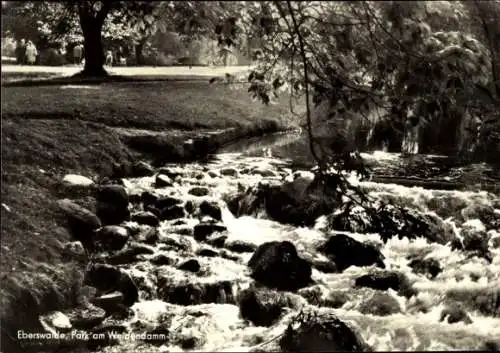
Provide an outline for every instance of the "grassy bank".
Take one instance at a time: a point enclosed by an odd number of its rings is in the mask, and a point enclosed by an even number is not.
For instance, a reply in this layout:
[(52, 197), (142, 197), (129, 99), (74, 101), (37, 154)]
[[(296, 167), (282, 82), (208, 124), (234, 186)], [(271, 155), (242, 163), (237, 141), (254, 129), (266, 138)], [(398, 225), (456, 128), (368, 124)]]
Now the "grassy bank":
[[(194, 83), (172, 82), (138, 83), (115, 83), (87, 86), (2, 87), (2, 217), (1, 296), (2, 352), (9, 352), (7, 332), (14, 333), (19, 329), (36, 329), (37, 313), (73, 304), (85, 263), (64, 255), (63, 246), (71, 238), (56, 207), (56, 200), (66, 196), (60, 186), (60, 180), (67, 173), (83, 174), (96, 180), (111, 173), (113, 163), (129, 163), (142, 156), (130, 146), (118, 128), (134, 128), (166, 133), (162, 135), (163, 143), (177, 145), (186, 137), (200, 132), (231, 128), (250, 133), (287, 127), (293, 124), (285, 97), (277, 105), (265, 106), (251, 100), (245, 88), (233, 90), (226, 86), (212, 86), (205, 82)], [(91, 197), (79, 196), (76, 201), (92, 210), (94, 206)]]

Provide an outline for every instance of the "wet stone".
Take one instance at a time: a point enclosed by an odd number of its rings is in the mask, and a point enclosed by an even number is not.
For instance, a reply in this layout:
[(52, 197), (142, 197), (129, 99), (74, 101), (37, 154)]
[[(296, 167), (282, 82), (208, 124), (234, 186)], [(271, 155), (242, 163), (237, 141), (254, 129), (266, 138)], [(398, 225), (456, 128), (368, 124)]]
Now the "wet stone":
[(158, 200), (158, 196), (155, 195), (148, 191), (144, 191), (140, 196), (142, 202), (144, 206), (150, 205), (154, 205), (156, 204)]
[(197, 260), (195, 259), (190, 259), (185, 262), (181, 264), (180, 264), (178, 268), (181, 270), (189, 271), (195, 273), (201, 270), (201, 266)]
[(135, 205), (141, 203), (141, 195), (139, 194), (129, 194), (129, 202)]
[(134, 163), (132, 167), (132, 173), (131, 177), (146, 177), (153, 176), (155, 173), (155, 169), (149, 164), (145, 162), (141, 161)]
[(239, 293), (237, 301), (240, 309), (240, 314), (242, 318), (248, 320), (257, 326), (270, 326), (278, 320), (282, 314), (284, 308), (290, 308), (297, 309), (305, 303), (305, 300), (299, 296), (294, 295), (286, 292), (279, 292), (263, 288), (249, 288)]
[(118, 225), (125, 221), (128, 221), (130, 218), (130, 212), (127, 206), (119, 205), (111, 204), (113, 203), (98, 202), (96, 208), (96, 213), (103, 225)]
[(182, 200), (179, 199), (174, 197), (168, 196), (162, 196), (158, 198), (157, 198), (155, 202), (154, 203), (155, 207), (161, 210), (169, 207), (182, 204)]
[(392, 271), (375, 271), (373, 272), (356, 278), (355, 283), (355, 287), (365, 287), (380, 290), (387, 290), (390, 288), (394, 290), (407, 297), (410, 297), (415, 294), (415, 290), (410, 286), (408, 279), (404, 274)]
[(102, 323), (107, 315), (105, 310), (94, 305), (89, 303), (89, 304), (75, 308), (65, 312), (66, 316), (70, 319), (72, 326), (76, 329), (88, 330)]
[(408, 266), (412, 268), (415, 273), (424, 274), (430, 277), (430, 278), (434, 278), (442, 272), (442, 269), (439, 263), (436, 259), (430, 258), (425, 259), (419, 258), (411, 260)]
[(342, 321), (336, 317), (334, 313), (329, 311), (318, 311), (313, 314), (306, 313), (298, 326), (296, 320), (291, 322), (281, 338), (279, 344), (282, 351), (291, 352), (325, 352), (342, 351), (346, 352), (351, 351), (369, 351), (371, 350), (361, 337), (347, 325)]
[(182, 168), (172, 167), (161, 167), (163, 168), (159, 168), (158, 171), (161, 174), (163, 174), (173, 179), (177, 178), (176, 177), (184, 175), (184, 171)]
[(132, 262), (138, 261), (138, 256), (144, 254), (149, 255), (154, 253), (154, 249), (146, 245), (138, 243), (130, 243), (126, 249), (123, 249), (118, 252), (113, 254), (108, 257), (107, 262), (110, 264), (116, 265), (134, 263)]
[(251, 171), (251, 173), (255, 175), (259, 175), (263, 177), (274, 177), (277, 175), (272, 170), (261, 168), (263, 169), (256, 169)]
[(137, 242), (146, 244), (151, 245), (153, 245), (157, 243), (160, 237), (160, 231), (155, 227), (147, 227), (145, 228), (140, 230), (134, 237), (134, 238)]
[(224, 245), (225, 248), (233, 252), (240, 253), (250, 252), (254, 252), (257, 248), (258, 247), (254, 244), (239, 240), (233, 240), (235, 241), (228, 242), (226, 241)]
[(311, 262), (312, 266), (319, 271), (325, 273), (338, 273), (339, 271), (335, 263), (331, 261), (312, 259)]
[(250, 259), (248, 265), (252, 271), (251, 277), (268, 287), (283, 290), (294, 291), (312, 284), (311, 276), (312, 272), (311, 264), (305, 260), (298, 256), (297, 250), (293, 244), (287, 241), (279, 242), (274, 241), (265, 243), (259, 246)]
[(182, 218), (185, 216), (184, 209), (181, 205), (175, 205), (162, 209), (160, 214), (159, 217), (160, 220), (172, 220)]
[(58, 205), (67, 216), (68, 222), (69, 227), (73, 234), (78, 240), (82, 240), (84, 242), (88, 242), (88, 241), (95, 230), (101, 227), (101, 222), (97, 216), (89, 210), (77, 204), (71, 200), (67, 199), (63, 199), (58, 201)]
[(362, 302), (359, 308), (359, 311), (364, 314), (370, 314), (380, 316), (385, 316), (395, 314), (401, 312), (401, 308), (398, 300), (388, 293), (377, 291), (371, 296)]
[(167, 235), (168, 236), (162, 236), (159, 241), (161, 243), (164, 245), (163, 248), (169, 250), (189, 250), (189, 246), (185, 243), (181, 242), (181, 241)]
[(91, 301), (94, 305), (102, 309), (107, 313), (117, 311), (122, 309), (124, 305), (124, 294), (118, 291), (116, 291), (111, 293), (105, 294), (98, 297), (93, 298)]
[(209, 194), (209, 189), (205, 187), (203, 187), (197, 186), (199, 187), (194, 187), (189, 190), (188, 193), (191, 195), (199, 197), (206, 196)]
[(221, 175), (235, 177), (238, 175), (238, 171), (236, 169), (232, 168), (224, 168), (219, 171)]
[(108, 251), (119, 250), (123, 248), (126, 244), (129, 238), (129, 234), (128, 230), (124, 227), (112, 225), (101, 227), (98, 231), (97, 231), (94, 238), (94, 242), (95, 246), (99, 249)]
[(117, 291), (123, 293), (123, 301), (124, 305), (129, 306), (133, 305), (138, 299), (138, 290), (134, 282), (128, 274), (119, 268), (106, 264), (95, 264), (89, 268), (85, 274), (84, 283), (82, 284), (92, 286), (103, 292), (110, 292)]
[(343, 291), (335, 290), (331, 290), (321, 285), (315, 285), (309, 287), (303, 288), (298, 291), (298, 294), (305, 298), (309, 304), (314, 305), (321, 307), (340, 308), (350, 300), (349, 296)]
[(233, 304), (235, 301), (232, 290), (232, 285), (230, 281), (225, 281), (203, 282), (193, 283), (187, 279), (176, 283), (169, 283), (163, 278), (159, 278), (159, 285), (158, 294), (159, 298), (167, 302), (174, 304), (186, 306), (208, 303), (218, 303), (222, 304), (226, 303)]
[(116, 207), (120, 208), (127, 207), (129, 202), (129, 198), (126, 190), (123, 186), (119, 185), (106, 185), (104, 186), (100, 186), (97, 191), (96, 196), (97, 201), (103, 203), (114, 205)]
[(155, 187), (160, 188), (173, 186), (173, 180), (169, 177), (165, 175), (161, 174), (158, 174), (155, 179)]
[(203, 248), (196, 251), (196, 255), (206, 257), (215, 257), (219, 256), (219, 253), (216, 251), (211, 249), (205, 248)]
[(157, 217), (159, 218), (161, 214), (161, 210), (156, 207), (152, 205), (145, 205), (143, 210), (149, 212), (153, 214)]
[(207, 244), (208, 244), (215, 247), (220, 248), (224, 246), (226, 241), (228, 238), (228, 236), (224, 235), (220, 235), (218, 236), (212, 237), (206, 240)]
[(209, 223), (200, 223), (196, 225), (195, 225), (193, 234), (195, 239), (198, 241), (204, 241), (211, 235), (216, 232), (223, 232), (227, 230), (225, 226), (217, 224)]
[(144, 225), (149, 225), (155, 227), (159, 225), (159, 221), (157, 217), (152, 213), (147, 211), (142, 211), (144, 212), (139, 212), (132, 214), (131, 219), (131, 220)]
[(149, 260), (152, 264), (160, 266), (165, 265), (172, 265), (174, 262), (175, 261), (171, 258), (163, 254), (159, 254)]
[(439, 322), (440, 321), (441, 322), (445, 320), (450, 324), (461, 322), (465, 323), (466, 324), (472, 324), (472, 320), (465, 310), (457, 305), (452, 305), (452, 306), (445, 307), (441, 313)]
[(205, 200), (200, 204), (199, 208), (202, 215), (207, 215), (218, 221), (222, 221), (222, 213), (220, 207), (214, 202), (210, 202)]
[(195, 211), (195, 207), (194, 203), (190, 200), (186, 202), (184, 207), (185, 207), (186, 212), (189, 214), (193, 213)]
[(321, 246), (318, 250), (330, 258), (335, 264), (339, 271), (343, 271), (351, 266), (360, 266), (358, 267), (375, 265), (381, 268), (385, 268), (384, 257), (379, 250), (369, 245), (360, 242), (344, 234), (338, 234), (329, 238), (327, 242)]
[(55, 311), (50, 313), (42, 315), (39, 318), (42, 325), (47, 326), (60, 332), (67, 332), (72, 329), (72, 325), (68, 316), (59, 311)]

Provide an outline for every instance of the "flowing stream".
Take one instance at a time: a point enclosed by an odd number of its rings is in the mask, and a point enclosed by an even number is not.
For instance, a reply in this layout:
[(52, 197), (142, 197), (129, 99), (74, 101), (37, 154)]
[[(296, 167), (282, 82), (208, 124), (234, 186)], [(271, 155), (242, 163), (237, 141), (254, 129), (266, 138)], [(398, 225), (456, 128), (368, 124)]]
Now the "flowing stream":
[[(351, 267), (341, 273), (324, 273), (313, 268), (314, 286), (298, 291), (302, 295), (313, 288), (325, 297), (345, 297), (344, 304), (333, 310), (338, 317), (356, 330), (374, 350), (473, 350), (481, 348), (488, 341), (500, 342), (500, 313), (499, 309), (500, 277), (500, 228), (488, 231), (492, 259), (491, 263), (480, 257), (470, 257), (445, 245), (430, 243), (420, 237), (412, 241), (394, 238), (384, 244), (377, 234), (348, 234), (357, 240), (378, 245), (384, 256), (387, 269), (405, 273), (419, 294), (408, 299), (391, 290), (387, 293), (395, 298), (400, 308), (397, 312), (383, 316), (371, 314), (361, 309), (375, 290), (367, 288), (354, 288), (353, 281), (358, 276), (367, 273), (367, 267)], [(166, 315), (171, 318), (169, 342), (162, 344), (153, 344), (137, 339), (121, 339), (118, 344), (102, 348), (101, 352), (237, 351), (271, 351), (276, 348), (276, 337), (283, 333), (290, 319), (299, 311), (290, 309), (272, 327), (259, 327), (246, 322), (240, 317), (238, 306), (231, 300), (184, 306), (163, 301), (159, 287), (166, 281), (173, 286), (180, 282), (203, 283), (231, 282), (234, 296), (252, 282), (246, 265), (253, 252), (234, 253), (195, 241), (189, 232), (200, 220), (189, 215), (183, 220), (162, 221), (160, 227), (160, 241), (154, 245), (156, 254), (142, 256), (142, 261), (120, 266), (132, 275), (140, 288), (140, 301), (132, 306), (133, 316), (120, 323), (129, 332), (142, 333), (146, 327), (155, 327)], [(249, 187), (263, 180), (283, 180), (290, 177), (296, 168), (307, 168), (311, 160), (304, 150), (304, 143), (295, 134), (240, 143), (226, 148), (208, 162), (166, 166), (181, 170), (172, 187), (154, 188), (155, 177), (148, 177), (125, 180), (125, 185), (132, 196), (148, 190), (158, 195), (168, 195), (198, 204), (203, 200), (215, 201), (222, 209), (222, 222), (227, 228), (227, 245), (239, 241), (256, 245), (275, 240), (289, 240), (296, 246), (299, 254), (306, 252), (321, 257), (314, 249), (330, 235), (324, 229), (324, 217), (319, 218), (314, 227), (309, 228), (286, 225), (270, 220), (264, 215), (235, 217), (228, 209), (224, 201), (227, 195), (235, 194), (242, 187)], [(434, 212), (453, 225), (459, 234), (462, 224), (453, 218), (464, 209), (480, 205), (491, 205), (500, 213), (500, 196), (484, 191), (430, 190), (419, 187), (406, 187), (395, 184), (382, 184), (369, 181), (357, 182), (375, 198), (384, 199), (397, 204)], [(364, 155), (371, 164), (378, 165), (378, 173), (403, 175), (404, 164), (398, 155), (377, 152)], [(423, 254), (439, 261), (443, 270), (434, 280), (414, 272), (408, 265), (410, 256)], [(448, 165), (441, 168), (431, 156), (415, 168), (421, 177), (447, 177), (454, 179), (461, 169), (462, 176), (467, 169)], [(196, 258), (203, 269), (196, 274), (168, 265), (153, 265), (149, 260), (159, 254), (164, 254), (178, 261)], [(462, 303), (472, 321), (468, 323), (440, 321), (442, 310), (451, 303)], [(489, 312), (479, 310), (474, 300), (487, 292), (494, 308)], [(182, 253), (163, 246), (167, 240), (184, 244), (187, 250)], [(187, 192), (194, 186), (207, 187), (210, 193), (204, 196), (194, 196)], [(483, 166), (481, 174), (487, 183), (495, 178), (493, 169)], [(201, 249), (211, 249), (214, 256), (199, 256)], [(479, 220), (468, 220), (479, 227), (483, 227)], [(230, 168), (233, 172), (220, 172)]]

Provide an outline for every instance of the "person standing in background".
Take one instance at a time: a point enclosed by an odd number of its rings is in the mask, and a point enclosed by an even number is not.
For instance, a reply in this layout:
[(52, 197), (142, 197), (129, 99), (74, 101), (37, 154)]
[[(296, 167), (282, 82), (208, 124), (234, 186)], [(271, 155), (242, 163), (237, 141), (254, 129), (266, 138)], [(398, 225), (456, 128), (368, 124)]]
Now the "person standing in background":
[(15, 50), (16, 56), (16, 62), (20, 65), (21, 65), (25, 64), (26, 46), (25, 39), (21, 39), (18, 43)]
[(33, 42), (29, 40), (26, 46), (25, 53), (26, 61), (28, 65), (34, 65), (36, 61), (38, 54), (37, 50)]
[(75, 65), (79, 65), (82, 61), (83, 48), (82, 44), (77, 44), (73, 49), (73, 61)]
[(110, 50), (109, 49), (106, 53), (105, 60), (105, 65), (111, 67), (113, 63), (113, 52)]

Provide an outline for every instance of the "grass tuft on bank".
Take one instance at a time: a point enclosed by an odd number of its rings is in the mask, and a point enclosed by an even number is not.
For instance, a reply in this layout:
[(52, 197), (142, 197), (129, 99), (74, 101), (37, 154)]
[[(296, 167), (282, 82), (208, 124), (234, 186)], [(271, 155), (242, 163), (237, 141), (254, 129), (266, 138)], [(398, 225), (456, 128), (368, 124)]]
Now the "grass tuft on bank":
[[(139, 83), (115, 83), (87, 86), (2, 87), (2, 214), (0, 316), (2, 327), (2, 352), (16, 351), (12, 338), (19, 329), (38, 330), (37, 315), (46, 311), (74, 305), (86, 261), (69, 257), (63, 251), (64, 244), (72, 239), (64, 220), (56, 205), (58, 198), (68, 197), (59, 181), (68, 173), (81, 174), (97, 181), (101, 176), (111, 175), (113, 163), (127, 164), (140, 157), (145, 142), (133, 146), (128, 136), (119, 130), (142, 129), (154, 133), (163, 132), (160, 145), (178, 146), (182, 139), (201, 132), (232, 128), (252, 134), (296, 126), (288, 110), (288, 103), (285, 96), (277, 105), (265, 106), (252, 101), (246, 89), (233, 90), (226, 86), (214, 86), (207, 83), (165, 82), (143, 82)], [(80, 195), (74, 200), (93, 211), (95, 206), (91, 198)]]

